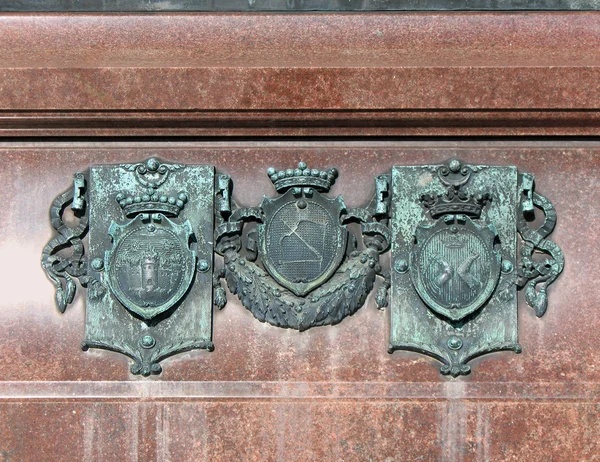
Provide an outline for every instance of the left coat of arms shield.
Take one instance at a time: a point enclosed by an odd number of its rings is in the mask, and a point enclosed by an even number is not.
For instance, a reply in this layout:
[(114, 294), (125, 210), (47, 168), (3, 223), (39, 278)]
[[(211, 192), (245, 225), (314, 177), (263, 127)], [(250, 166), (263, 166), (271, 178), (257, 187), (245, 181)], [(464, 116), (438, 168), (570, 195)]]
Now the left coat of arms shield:
[(112, 292), (126, 308), (145, 319), (149, 320), (174, 306), (188, 290), (193, 279), (196, 259), (196, 252), (189, 247), (190, 239), (193, 235), (191, 224), (187, 220), (182, 224), (177, 224), (162, 214), (157, 214), (152, 221), (139, 215), (125, 225), (112, 224), (108, 232), (113, 240), (113, 247), (105, 253), (105, 265), (107, 269), (107, 282)]
[[(54, 225), (61, 237), (53, 239), (45, 248), (42, 262), (49, 276), (57, 287), (57, 304), (61, 311), (72, 301), (75, 287), (71, 276), (76, 276), (87, 290), (86, 325), (83, 349), (100, 348), (125, 354), (135, 361), (130, 370), (135, 374), (149, 375), (161, 372), (160, 360), (182, 351), (194, 349), (212, 349), (212, 294), (214, 171), (213, 166), (171, 164), (152, 158), (140, 163), (92, 166), (88, 172), (77, 174), (73, 188), (57, 198), (51, 210)], [(70, 200), (82, 223), (71, 231), (62, 220), (62, 212)], [(68, 266), (60, 263), (60, 249), (73, 246), (78, 260)], [(66, 279), (66, 291), (61, 287), (59, 277)], [(82, 244), (85, 232), (89, 234), (87, 247)], [(70, 273), (58, 272), (64, 265)]]

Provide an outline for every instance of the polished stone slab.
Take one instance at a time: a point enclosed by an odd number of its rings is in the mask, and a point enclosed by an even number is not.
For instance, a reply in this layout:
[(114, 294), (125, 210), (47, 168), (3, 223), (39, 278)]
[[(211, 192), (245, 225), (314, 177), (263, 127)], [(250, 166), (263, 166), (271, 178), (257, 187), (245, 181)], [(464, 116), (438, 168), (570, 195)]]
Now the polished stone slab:
[(0, 7), (0, 12), (5, 11), (29, 12), (33, 11), (44, 12), (153, 12), (168, 11), (249, 12), (272, 11), (294, 12), (311, 11), (432, 11), (509, 10), (527, 11), (538, 10), (600, 10), (600, 1), (596, 0), (173, 0), (167, 1), (149, 0), (6, 0)]
[(350, 14), (177, 14), (50, 14), (8, 13), (0, 15), (0, 135), (7, 136), (441, 136), (600, 135), (600, 12), (462, 13), (435, 13), (412, 14), (371, 12)]
[[(0, 393), (0, 458), (22, 461), (107, 460), (315, 460), (530, 460), (593, 460), (598, 453), (600, 398), (600, 321), (597, 308), (597, 264), (600, 205), (592, 199), (600, 194), (600, 143), (571, 141), (376, 141), (288, 141), (168, 142), (158, 139), (152, 142), (4, 142), (0, 147), (3, 171), (0, 193), (12, 205), (0, 209), (0, 293), (0, 355), (2, 362)], [(40, 268), (40, 251), (52, 232), (48, 219), (48, 200), (64, 189), (65, 179), (93, 164), (131, 162), (151, 156), (182, 163), (215, 165), (218, 172), (230, 174), (236, 183), (234, 199), (243, 205), (256, 203), (273, 188), (265, 172), (268, 167), (284, 168), (302, 159), (314, 166), (337, 166), (341, 175), (331, 194), (342, 194), (348, 206), (360, 205), (372, 195), (373, 176), (390, 171), (393, 165), (436, 163), (455, 156), (472, 163), (515, 165), (536, 175), (539, 190), (552, 200), (560, 217), (553, 239), (564, 249), (568, 264), (558, 281), (552, 286), (548, 313), (540, 320), (521, 298), (518, 318), (523, 354), (504, 352), (476, 359), (476, 374), (453, 379), (441, 376), (434, 360), (411, 352), (387, 353), (387, 312), (377, 310), (371, 297), (359, 311), (336, 326), (296, 332), (260, 323), (231, 296), (225, 309), (215, 312), (213, 330), (215, 352), (193, 351), (165, 360), (162, 376), (145, 379), (127, 373), (127, 358), (108, 351), (81, 351), (85, 314), (83, 289), (62, 316), (53, 305), (53, 287)]]

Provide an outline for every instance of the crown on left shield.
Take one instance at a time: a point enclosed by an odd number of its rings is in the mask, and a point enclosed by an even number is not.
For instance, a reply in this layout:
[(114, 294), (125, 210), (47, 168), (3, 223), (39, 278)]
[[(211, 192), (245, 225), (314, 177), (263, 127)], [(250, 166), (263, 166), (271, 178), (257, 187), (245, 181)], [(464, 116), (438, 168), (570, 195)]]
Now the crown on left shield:
[(116, 199), (127, 217), (132, 217), (141, 213), (162, 213), (166, 216), (173, 217), (177, 217), (189, 199), (184, 192), (169, 196), (163, 194), (159, 194), (154, 188), (148, 188), (146, 193), (139, 195), (127, 195), (123, 193), (117, 194)]
[(281, 193), (293, 187), (311, 187), (320, 192), (328, 192), (335, 182), (338, 176), (338, 171), (334, 168), (330, 168), (326, 170), (308, 169), (306, 162), (299, 162), (297, 168), (278, 171), (274, 168), (269, 168), (267, 172), (277, 191)]

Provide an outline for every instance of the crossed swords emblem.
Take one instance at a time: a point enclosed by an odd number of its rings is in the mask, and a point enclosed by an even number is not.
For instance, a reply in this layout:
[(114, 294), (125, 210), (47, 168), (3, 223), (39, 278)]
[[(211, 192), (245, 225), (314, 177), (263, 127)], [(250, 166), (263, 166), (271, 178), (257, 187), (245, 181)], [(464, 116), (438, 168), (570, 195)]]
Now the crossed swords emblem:
[(457, 267), (452, 265), (446, 260), (435, 254), (429, 265), (438, 264), (441, 270), (441, 272), (435, 281), (435, 284), (439, 290), (441, 288), (457, 275), (462, 281), (464, 281), (471, 290), (479, 290), (482, 284), (470, 271), (473, 264), (480, 256), (480, 254), (474, 253), (462, 261)]

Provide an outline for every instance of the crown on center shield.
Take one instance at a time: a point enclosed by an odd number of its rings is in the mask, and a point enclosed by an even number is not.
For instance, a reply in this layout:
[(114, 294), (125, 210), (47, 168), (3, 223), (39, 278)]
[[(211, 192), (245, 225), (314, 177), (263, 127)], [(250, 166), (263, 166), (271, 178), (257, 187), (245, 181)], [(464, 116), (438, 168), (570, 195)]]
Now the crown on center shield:
[(306, 162), (299, 162), (297, 168), (277, 171), (275, 168), (269, 168), (267, 172), (278, 193), (282, 193), (293, 187), (311, 187), (320, 192), (328, 192), (335, 182), (338, 176), (338, 171), (334, 168), (330, 168), (326, 170), (308, 169)]

